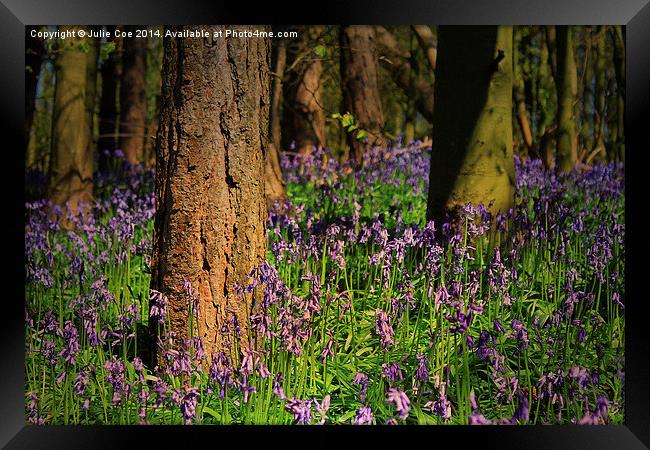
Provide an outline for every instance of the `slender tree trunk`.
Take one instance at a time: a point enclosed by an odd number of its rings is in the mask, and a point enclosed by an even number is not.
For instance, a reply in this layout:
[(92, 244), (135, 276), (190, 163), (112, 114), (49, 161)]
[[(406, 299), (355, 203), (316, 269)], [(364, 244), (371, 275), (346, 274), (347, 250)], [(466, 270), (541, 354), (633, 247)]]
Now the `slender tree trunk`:
[[(538, 151), (546, 168), (549, 169), (554, 169), (555, 165), (555, 131), (557, 128), (556, 122), (557, 106), (555, 81), (551, 71), (551, 66), (552, 60), (548, 44), (546, 39), (542, 39), (540, 43), (540, 66), (538, 72), (538, 99), (541, 99), (539, 125), (539, 144)], [(548, 30), (547, 26), (544, 30)]]
[(393, 36), (383, 27), (375, 27), (378, 49), (384, 67), (390, 71), (395, 82), (409, 97), (414, 97), (415, 106), (418, 111), (425, 119), (431, 123), (433, 119), (433, 85), (417, 78), (412, 75), (413, 70), (410, 62), (411, 56), (410, 52), (401, 49)]
[(279, 151), (281, 144), (281, 107), (283, 88), (283, 81), (286, 65), (286, 46), (283, 40), (279, 40), (274, 50), (274, 67), (272, 79), (272, 87), (270, 113), (270, 135), (268, 151), (266, 152), (265, 171), (265, 194), (267, 201), (267, 207), (271, 207), (276, 201), (283, 201), (286, 197), (286, 188), (280, 164), (280, 155)]
[(425, 53), (431, 69), (435, 71), (437, 60), (437, 40), (430, 26), (422, 25), (416, 25), (411, 27), (414, 31), (421, 47)]
[(555, 26), (545, 26), (545, 32), (546, 42), (548, 50), (548, 59), (552, 75), (557, 84), (557, 31)]
[[(120, 91), (120, 110), (119, 145), (127, 160), (132, 164), (138, 164), (142, 161), (144, 144), (146, 111), (146, 39), (131, 37), (126, 37), (123, 42), (122, 77)], [(134, 31), (140, 27), (134, 26), (127, 26), (124, 31)]]
[[(376, 36), (374, 28), (370, 26), (344, 26), (341, 30), (341, 74), (343, 89), (344, 107), (352, 114), (362, 130), (366, 131), (368, 135), (368, 145), (384, 145), (386, 141), (382, 134), (384, 119), (378, 84), (378, 56), (376, 46)], [(356, 133), (348, 133), (347, 140), (348, 145), (351, 149), (351, 155), (358, 164), (362, 163), (365, 144), (356, 138)]]
[(566, 173), (572, 171), (577, 161), (576, 107), (577, 83), (577, 73), (573, 48), (573, 32), (571, 26), (557, 26), (557, 58), (558, 62), (557, 73), (558, 119), (557, 142), (557, 163), (559, 170)]
[[(169, 299), (168, 319), (177, 338), (187, 337), (191, 309), (184, 283), (189, 282), (198, 295), (199, 317), (194, 322), (194, 336), (201, 336), (206, 353), (211, 356), (215, 350), (236, 350), (238, 344), (248, 347), (247, 332), (248, 317), (254, 302), (250, 293), (241, 298), (236, 285), (247, 286), (249, 273), (266, 257), (266, 206), (264, 196), (264, 151), (269, 131), (269, 70), (270, 42), (268, 38), (219, 38), (215, 39), (165, 38), (161, 120), (157, 136), (156, 193), (157, 208), (155, 225), (151, 288), (164, 293)], [(241, 329), (240, 335), (223, 334), (222, 327), (235, 328), (233, 318)], [(221, 30), (225, 36), (225, 26), (209, 26), (209, 33)], [(194, 30), (198, 27), (175, 27), (173, 31)], [(237, 27), (246, 31), (250, 27)]]
[(594, 109), (593, 105), (594, 101), (594, 64), (597, 59), (597, 55), (594, 55), (594, 51), (592, 43), (592, 33), (590, 27), (585, 30), (585, 50), (587, 57), (583, 82), (583, 112), (581, 132), (583, 145), (587, 152), (591, 152), (594, 148), (594, 134), (593, 130), (594, 124)]
[(107, 59), (103, 61), (100, 71), (102, 82), (102, 90), (100, 99), (98, 151), (99, 156), (98, 161), (99, 169), (102, 173), (108, 170), (110, 160), (116, 147), (117, 117), (117, 84), (119, 77), (119, 57), (120, 53), (117, 47), (119, 44), (118, 40), (114, 37), (116, 26), (106, 26), (107, 30), (111, 35), (108, 41), (116, 45), (116, 47), (110, 54)]
[[(87, 72), (86, 76), (87, 84), (87, 89), (85, 101), (86, 105), (87, 121), (90, 130), (89, 149), (90, 154), (94, 155), (95, 129), (95, 115), (97, 91), (97, 77), (98, 67), (99, 47), (100, 43), (98, 39), (92, 39), (88, 47), (87, 58), (87, 64), (86, 68)], [(98, 27), (91, 27), (96, 30)]]
[(625, 158), (625, 97), (626, 93), (625, 82), (625, 36), (621, 26), (617, 25), (612, 27), (614, 49), (614, 65), (617, 87), (617, 131), (616, 151), (614, 157), (623, 162)]
[(514, 81), (513, 86), (513, 96), (516, 107), (516, 116), (523, 142), (529, 155), (533, 147), (533, 138), (529, 123), (527, 114), (524, 90), (524, 81), (521, 71), (520, 56), (521, 33), (516, 27), (513, 31), (514, 36), (513, 59), (513, 77)]
[(297, 53), (293, 55), (292, 61), (293, 69), (291, 80), (291, 112), (293, 135), (296, 145), (296, 149), (303, 154), (310, 154), (314, 147), (325, 146), (325, 116), (323, 108), (322, 89), (322, 74), (323, 68), (321, 59), (314, 51), (314, 45), (322, 32), (323, 27), (306, 27), (302, 32), (302, 38)]
[(595, 94), (596, 102), (596, 116), (594, 130), (594, 135), (595, 147), (602, 158), (606, 158), (605, 139), (606, 111), (606, 94), (607, 88), (606, 65), (606, 26), (599, 26), (596, 35), (596, 54), (595, 59), (596, 65), (595, 69), (596, 83), (596, 90)]
[[(56, 83), (53, 116), (52, 145), (49, 179), (48, 196), (55, 204), (62, 205), (68, 204), (68, 210), (76, 213), (81, 207), (84, 211), (92, 199), (92, 188), (93, 160), (90, 148), (91, 130), (88, 120), (87, 105), (88, 87), (87, 76), (88, 56), (83, 48), (93, 43), (88, 38), (71, 38), (66, 40), (57, 57), (55, 65), (56, 75)], [(59, 30), (78, 29), (74, 26), (62, 26)], [(63, 220), (63, 226), (69, 226), (67, 222)]]
[(42, 62), (45, 50), (43, 40), (39, 38), (32, 38), (27, 32), (26, 34), (25, 87), (25, 148), (29, 147), (29, 143), (34, 116), (36, 99), (37, 84), (40, 76)]
[(452, 27), (441, 26), (438, 30), (438, 59), (435, 88), (435, 105), (442, 105), (434, 110), (433, 134), (434, 138), (431, 158), (427, 218), (440, 223), (446, 212), (468, 203), (490, 205), (493, 212), (506, 210), (512, 206), (514, 199), (514, 168), (512, 142), (512, 26)]
[(162, 39), (158, 37), (149, 37), (147, 40), (147, 69), (146, 73), (147, 93), (147, 102), (146, 107), (147, 111), (145, 125), (146, 129), (145, 136), (143, 166), (152, 168), (155, 164), (155, 141), (157, 133), (160, 109), (161, 76), (162, 66), (163, 50)]

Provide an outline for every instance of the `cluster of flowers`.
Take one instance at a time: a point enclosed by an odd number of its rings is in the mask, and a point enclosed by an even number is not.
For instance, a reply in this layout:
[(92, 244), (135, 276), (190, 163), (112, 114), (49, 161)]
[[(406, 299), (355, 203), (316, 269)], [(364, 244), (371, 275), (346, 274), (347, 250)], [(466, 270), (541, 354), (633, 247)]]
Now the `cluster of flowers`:
[[(356, 424), (394, 423), (426, 419), (435, 423), (510, 424), (572, 421), (583, 424), (608, 423), (622, 408), (624, 365), (621, 342), (623, 336), (624, 278), (623, 166), (612, 164), (561, 176), (545, 170), (539, 161), (517, 159), (516, 205), (496, 218), (482, 205), (468, 205), (444, 224), (424, 223), (421, 207), (427, 200), (428, 152), (415, 144), (410, 147), (371, 150), (358, 171), (320, 151), (281, 160), (286, 177), (295, 187), (288, 202), (268, 212), (270, 259), (254, 269), (239, 295), (257, 293), (260, 300), (246, 328), (254, 333), (255, 350), (208, 354), (199, 335), (178, 336), (162, 328), (157, 345), (164, 364), (152, 371), (132, 352), (146, 323), (167, 323), (169, 300), (160, 292), (129, 292), (133, 278), (147, 288), (154, 200), (148, 185), (152, 174), (138, 173), (125, 180), (97, 178), (104, 191), (89, 213), (70, 217), (74, 231), (61, 230), (57, 216), (63, 211), (40, 200), (27, 205), (25, 245), (28, 295), (25, 313), (27, 332), (27, 419), (34, 423), (60, 423), (62, 413), (51, 404), (69, 388), (83, 412), (99, 421), (107, 420), (107, 404), (115, 410), (114, 419), (133, 407), (141, 423), (165, 423), (177, 410), (184, 423), (232, 418), (232, 412), (262, 408), (296, 424), (337, 422), (339, 415)], [(373, 202), (379, 186), (388, 186), (400, 201), (389, 204), (389, 211), (378, 211)], [(318, 184), (320, 193), (306, 203), (297, 204), (302, 188)], [(488, 252), (494, 230), (508, 241)], [(195, 291), (187, 280), (188, 305), (197, 305)], [(223, 326), (224, 334), (242, 333), (238, 323)], [(310, 372), (319, 382), (297, 381)], [(327, 390), (331, 375), (340, 385)], [(53, 383), (39, 390), (51, 375)], [(188, 314), (200, 314), (196, 306)]]

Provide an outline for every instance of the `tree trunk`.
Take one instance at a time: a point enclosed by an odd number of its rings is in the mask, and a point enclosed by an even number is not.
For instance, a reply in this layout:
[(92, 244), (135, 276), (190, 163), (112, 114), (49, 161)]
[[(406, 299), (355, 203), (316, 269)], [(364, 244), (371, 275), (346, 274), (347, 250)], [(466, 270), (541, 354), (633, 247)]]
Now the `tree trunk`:
[(555, 141), (554, 137), (556, 128), (556, 115), (557, 111), (555, 82), (551, 72), (551, 58), (546, 40), (542, 39), (540, 42), (540, 63), (538, 73), (538, 81), (537, 86), (538, 90), (537, 97), (540, 101), (540, 112), (538, 140), (538, 152), (544, 164), (547, 169), (554, 169), (555, 163)]
[(533, 138), (529, 123), (525, 100), (524, 87), (524, 82), (521, 70), (520, 60), (519, 56), (520, 52), (521, 34), (517, 28), (512, 31), (514, 35), (513, 58), (513, 76), (514, 80), (513, 87), (513, 96), (516, 107), (516, 116), (523, 142), (529, 155), (530, 155), (533, 145)]
[(265, 158), (265, 194), (267, 202), (267, 208), (270, 208), (276, 201), (283, 201), (286, 197), (286, 188), (280, 164), (281, 129), (281, 107), (283, 88), (283, 80), (286, 64), (286, 46), (283, 40), (279, 40), (274, 50), (274, 64), (270, 112), (270, 133), (269, 146)]
[(162, 68), (163, 50), (162, 39), (158, 37), (154, 37), (150, 36), (147, 40), (147, 69), (146, 73), (147, 93), (147, 102), (146, 107), (147, 111), (145, 125), (145, 136), (143, 165), (147, 168), (155, 166), (155, 141), (157, 133), (158, 123), (160, 112), (161, 74)]
[[(245, 300), (237, 294), (237, 285), (247, 285), (249, 273), (266, 257), (267, 242), (265, 233), (266, 207), (264, 196), (264, 148), (268, 139), (269, 121), (269, 40), (265, 38), (165, 38), (161, 118), (157, 136), (156, 187), (156, 211), (151, 288), (167, 295), (169, 302), (168, 315), (172, 330), (178, 338), (187, 337), (190, 305), (184, 283), (186, 279), (198, 294), (199, 316), (194, 322), (194, 336), (201, 336), (206, 354), (211, 355), (216, 350), (236, 349), (236, 343), (248, 347), (247, 331), (248, 317), (254, 302), (247, 293)], [(242, 333), (234, 337), (220, 332), (235, 317)], [(225, 26), (175, 27), (173, 31), (206, 29), (211, 33), (221, 30), (225, 37)], [(250, 27), (236, 27), (248, 31)]]
[(548, 50), (548, 60), (551, 71), (552, 76), (557, 84), (557, 31), (555, 26), (545, 26), (545, 32), (546, 42)]
[[(86, 69), (87, 91), (85, 101), (86, 105), (87, 121), (90, 131), (90, 138), (88, 143), (89, 147), (89, 151), (93, 156), (94, 152), (95, 132), (95, 116), (97, 89), (97, 77), (98, 67), (99, 47), (100, 43), (98, 39), (91, 39), (87, 54), (87, 65)], [(97, 30), (97, 27), (91, 27), (96, 30)]]
[(418, 111), (430, 124), (433, 120), (433, 108), (434, 106), (433, 85), (424, 81), (412, 76), (412, 68), (410, 63), (411, 53), (400, 48), (395, 39), (384, 27), (375, 27), (377, 41), (377, 45), (384, 67), (390, 71), (395, 82), (405, 93), (408, 97), (414, 97), (415, 106)]
[(591, 152), (594, 148), (594, 135), (593, 130), (594, 124), (594, 110), (593, 106), (594, 96), (594, 89), (593, 85), (594, 77), (594, 71), (593, 69), (598, 57), (594, 53), (592, 42), (592, 34), (591, 27), (586, 27), (585, 32), (585, 50), (587, 57), (583, 79), (583, 109), (581, 130), (582, 140), (582, 145), (586, 152)]
[(614, 64), (617, 87), (617, 135), (615, 157), (620, 161), (624, 161), (625, 155), (625, 99), (626, 92), (625, 83), (625, 37), (621, 25), (617, 25), (612, 27), (613, 38)]
[(25, 85), (25, 128), (24, 132), (25, 144), (26, 149), (29, 145), (29, 141), (34, 117), (37, 85), (40, 74), (41, 66), (45, 50), (42, 38), (33, 38), (26, 32), (26, 36)]
[(605, 149), (606, 102), (607, 87), (606, 66), (606, 28), (603, 26), (599, 26), (596, 36), (596, 54), (595, 59), (596, 65), (595, 69), (596, 83), (596, 90), (595, 94), (596, 104), (596, 111), (594, 129), (595, 150), (604, 158), (607, 153)]
[[(53, 116), (52, 143), (48, 192), (48, 196), (55, 204), (64, 205), (68, 202), (68, 209), (72, 212), (77, 212), (81, 207), (84, 211), (92, 199), (92, 186), (93, 162), (90, 144), (91, 138), (91, 128), (88, 122), (87, 105), (88, 87), (87, 76), (88, 56), (84, 48), (93, 44), (88, 38), (68, 38), (65, 42), (56, 59), (55, 67), (56, 73), (56, 83)], [(74, 30), (80, 28), (73, 26), (61, 26), (60, 30)], [(69, 226), (67, 222), (63, 220), (63, 226)]]
[(325, 116), (323, 108), (322, 89), (322, 74), (323, 68), (321, 58), (315, 53), (314, 48), (318, 38), (323, 31), (323, 27), (308, 27), (302, 30), (302, 38), (297, 50), (291, 57), (293, 69), (290, 80), (290, 103), (287, 107), (290, 111), (292, 129), (297, 151), (303, 154), (310, 154), (314, 147), (325, 146)]
[(106, 26), (107, 30), (112, 36), (107, 40), (117, 46), (102, 64), (100, 71), (102, 82), (102, 90), (100, 99), (98, 151), (99, 156), (98, 161), (99, 169), (102, 173), (108, 170), (110, 160), (116, 147), (117, 113), (117, 86), (119, 66), (119, 57), (120, 53), (117, 47), (119, 43), (114, 36), (116, 26)]
[(512, 26), (451, 27), (441, 26), (438, 30), (438, 59), (435, 88), (435, 105), (443, 105), (434, 109), (433, 133), (434, 139), (431, 158), (427, 218), (441, 224), (446, 212), (468, 203), (488, 205), (492, 201), (491, 212), (504, 211), (512, 206), (514, 198), (514, 168), (512, 144)]
[(577, 83), (577, 74), (573, 48), (573, 34), (571, 26), (557, 26), (557, 77), (558, 117), (557, 140), (557, 165), (560, 171), (566, 173), (572, 171), (577, 161), (576, 107)]
[[(120, 110), (119, 145), (127, 160), (132, 164), (138, 164), (142, 161), (144, 144), (146, 111), (146, 39), (131, 37), (126, 37), (123, 42), (122, 75), (120, 93)], [(132, 31), (135, 35), (135, 30), (143, 27), (127, 26), (124, 31)]]
[[(384, 121), (378, 83), (378, 56), (376, 46), (376, 36), (374, 28), (370, 26), (344, 26), (341, 30), (341, 74), (343, 90), (344, 106), (354, 117), (361, 129), (366, 131), (368, 135), (367, 143), (371, 145), (385, 145), (386, 141), (382, 134)], [(362, 163), (365, 143), (356, 138), (356, 132), (347, 134), (347, 142), (351, 150), (351, 155), (358, 164)]]
[(435, 71), (437, 59), (437, 41), (431, 28), (425, 25), (415, 25), (411, 27), (414, 31), (421, 47), (425, 53), (431, 69)]

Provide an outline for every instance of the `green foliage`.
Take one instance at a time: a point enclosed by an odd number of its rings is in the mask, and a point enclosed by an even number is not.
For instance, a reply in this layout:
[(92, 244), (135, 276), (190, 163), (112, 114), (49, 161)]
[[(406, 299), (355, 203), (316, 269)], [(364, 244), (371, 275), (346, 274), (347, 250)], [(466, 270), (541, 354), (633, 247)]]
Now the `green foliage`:
[(327, 50), (324, 46), (320, 45), (314, 49), (314, 53), (318, 56), (322, 58), (326, 57), (327, 55)]
[(355, 139), (362, 141), (368, 136), (367, 132), (359, 127), (359, 123), (355, 119), (353, 115), (347, 112), (343, 115), (336, 113), (332, 114), (330, 118), (338, 120), (343, 128), (350, 134), (354, 133)]
[(111, 54), (115, 51), (117, 45), (113, 42), (105, 42), (107, 43), (103, 43), (100, 47), (100, 62), (103, 62), (107, 60)]

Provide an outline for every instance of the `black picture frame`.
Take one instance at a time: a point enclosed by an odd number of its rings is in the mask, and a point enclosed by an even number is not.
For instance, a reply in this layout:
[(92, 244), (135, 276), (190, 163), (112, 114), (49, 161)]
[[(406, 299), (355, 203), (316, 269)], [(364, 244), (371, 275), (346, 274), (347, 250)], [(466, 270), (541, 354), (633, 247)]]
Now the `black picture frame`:
[[(456, 447), (500, 448), (642, 449), (650, 447), (650, 356), (646, 335), (648, 308), (642, 285), (646, 267), (643, 263), (648, 247), (641, 214), (644, 208), (642, 156), (650, 150), (647, 128), (650, 122), (650, 5), (647, 0), (459, 0), (343, 1), (329, 0), (308, 11), (307, 3), (269, 2), (261, 4), (188, 0), (113, 0), (109, 2), (96, 0), (0, 0), (0, 84), (4, 94), (0, 97), (4, 170), (1, 177), (4, 206), (10, 210), (1, 222), (8, 227), (4, 245), (6, 266), (3, 270), (5, 293), (0, 331), (2, 338), (2, 354), (0, 361), (1, 390), (0, 443), (8, 448), (131, 448), (140, 437), (150, 448), (175, 442), (193, 446), (199, 436), (217, 445), (228, 442), (241, 446), (242, 438), (273, 436), (276, 443), (314, 443), (312, 434), (323, 434), (323, 443), (337, 445), (338, 439), (354, 436), (363, 439), (378, 437), (386, 445), (443, 445), (443, 438)], [(529, 25), (544, 24), (595, 25), (600, 24), (625, 25), (626, 37), (626, 309), (626, 397), (625, 426), (501, 426), (375, 427), (371, 429), (356, 427), (201, 427), (25, 426), (24, 399), (24, 342), (23, 305), (24, 291), (17, 280), (24, 279), (23, 255), (24, 199), (17, 186), (24, 186), (24, 162), (23, 147), (25, 26), (40, 24), (199, 24), (203, 23), (342, 24), (386, 24)], [(405, 437), (404, 430), (417, 436)]]

